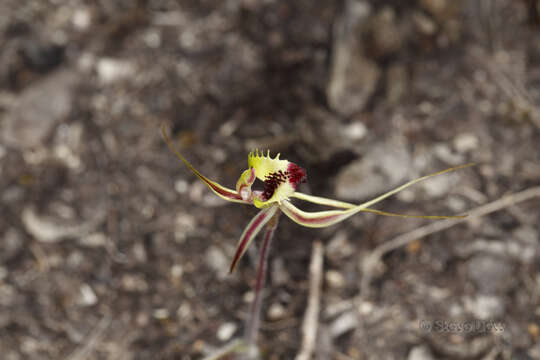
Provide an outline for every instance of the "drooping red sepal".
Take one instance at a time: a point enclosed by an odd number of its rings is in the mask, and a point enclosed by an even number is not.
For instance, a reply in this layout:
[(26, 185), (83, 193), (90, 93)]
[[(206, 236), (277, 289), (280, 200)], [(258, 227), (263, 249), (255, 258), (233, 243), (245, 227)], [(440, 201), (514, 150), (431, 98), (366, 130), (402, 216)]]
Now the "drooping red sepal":
[(276, 204), (263, 209), (252, 219), (243, 232), (237, 245), (237, 249), (230, 267), (229, 274), (233, 271), (238, 262), (244, 254), (251, 242), (256, 236), (259, 232), (272, 218), (276, 213), (279, 208)]
[(184, 158), (172, 143), (167, 135), (164, 124), (161, 129), (162, 135), (165, 141), (171, 150), (183, 161), (186, 166), (218, 196), (225, 200), (235, 202), (247, 204), (251, 204), (251, 202), (242, 198), (240, 194), (236, 191), (223, 186), (209, 179), (203, 175), (191, 165), (191, 163)]

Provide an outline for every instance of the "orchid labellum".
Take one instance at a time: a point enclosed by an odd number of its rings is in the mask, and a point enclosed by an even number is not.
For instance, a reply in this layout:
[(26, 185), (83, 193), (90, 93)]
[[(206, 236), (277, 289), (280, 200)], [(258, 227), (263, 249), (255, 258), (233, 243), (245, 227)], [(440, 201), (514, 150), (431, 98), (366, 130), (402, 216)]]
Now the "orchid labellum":
[[(358, 205), (331, 199), (306, 194), (296, 191), (299, 184), (305, 180), (306, 176), (305, 170), (296, 164), (280, 158), (280, 153), (272, 158), (268, 150), (266, 154), (256, 151), (248, 154), (248, 169), (242, 173), (236, 184), (236, 189), (229, 189), (207, 178), (194, 168), (173, 145), (167, 135), (164, 126), (161, 132), (168, 145), (192, 172), (202, 181), (218, 196), (225, 200), (238, 203), (253, 205), (261, 210), (249, 223), (240, 237), (234, 257), (229, 270), (231, 273), (251, 242), (265, 225), (274, 229), (276, 221), (269, 221), (277, 216), (280, 211), (295, 222), (306, 227), (326, 227), (342, 221), (359, 212), (369, 212), (381, 215), (392, 216), (434, 219), (459, 218), (464, 216), (431, 216), (395, 214), (369, 208), (392, 195), (428, 178), (473, 165), (467, 164), (440, 171), (408, 182), (371, 200)], [(291, 203), (292, 197), (297, 199), (337, 209), (332, 210), (313, 212), (305, 212)], [(264, 183), (264, 189), (255, 191), (251, 188), (257, 178)]]

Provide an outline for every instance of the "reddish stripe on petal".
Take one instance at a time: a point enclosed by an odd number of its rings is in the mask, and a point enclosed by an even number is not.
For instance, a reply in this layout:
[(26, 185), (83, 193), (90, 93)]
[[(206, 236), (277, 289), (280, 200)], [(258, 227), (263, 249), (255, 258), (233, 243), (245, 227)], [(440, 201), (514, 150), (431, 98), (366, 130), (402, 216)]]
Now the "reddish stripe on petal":
[(224, 189), (214, 184), (203, 177), (201, 177), (202, 180), (216, 192), (223, 196), (233, 199), (238, 200), (242, 200), (241, 196), (237, 193), (231, 192)]
[(250, 226), (246, 231), (238, 246), (232, 262), (230, 268), (229, 273), (232, 273), (238, 261), (242, 255), (246, 246), (253, 235), (253, 233), (263, 220), (268, 216), (268, 212), (263, 212), (256, 216), (256, 217)]
[(250, 178), (246, 181), (251, 184), (255, 181), (256, 174), (255, 169), (256, 168), (251, 168)]
[(300, 215), (291, 211), (290, 214), (296, 218), (299, 222), (308, 223), (324, 223), (324, 222), (332, 220), (343, 215), (344, 214), (340, 214), (330, 215), (314, 218), (307, 218)]

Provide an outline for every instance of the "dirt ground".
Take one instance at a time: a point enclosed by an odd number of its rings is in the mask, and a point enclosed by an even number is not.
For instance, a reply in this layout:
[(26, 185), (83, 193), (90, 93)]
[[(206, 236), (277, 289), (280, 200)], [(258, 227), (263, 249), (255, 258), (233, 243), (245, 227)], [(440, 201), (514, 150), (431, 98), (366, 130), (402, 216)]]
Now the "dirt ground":
[[(309, 266), (314, 240), (324, 244), (323, 287), (313, 359), (540, 359), (540, 81), (540, 4), (537, 0), (297, 1), (259, 0), (92, 0), (0, 1), (0, 341), (1, 359), (201, 359), (242, 335), (254, 284), (258, 240), (231, 276), (227, 272), (239, 235), (257, 209), (217, 199), (168, 149), (158, 130), (165, 122), (175, 144), (203, 174), (231, 188), (247, 165), (247, 153), (252, 149), (268, 149), (304, 167), (309, 176), (303, 192), (359, 203), (413, 178), (470, 161), (479, 165), (426, 181), (377, 205), (377, 209), (412, 214), (472, 214), (466, 221), (388, 251), (375, 266), (366, 266), (376, 247), (433, 221), (359, 214), (338, 225), (322, 229), (302, 228), (282, 215), (270, 256), (269, 278), (263, 304), (262, 327), (258, 341), (263, 359), (293, 359), (302, 345), (301, 327), (309, 294)], [(531, 188), (519, 204), (505, 203), (496, 212), (474, 212), (477, 207)], [(310, 211), (318, 207), (297, 203)]]

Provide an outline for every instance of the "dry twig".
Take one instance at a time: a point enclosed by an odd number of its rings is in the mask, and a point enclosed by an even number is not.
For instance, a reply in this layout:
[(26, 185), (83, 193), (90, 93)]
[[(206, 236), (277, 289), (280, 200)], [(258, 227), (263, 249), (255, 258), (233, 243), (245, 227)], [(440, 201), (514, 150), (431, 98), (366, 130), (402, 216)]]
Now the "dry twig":
[(309, 269), (310, 275), (309, 293), (307, 309), (306, 310), (302, 327), (302, 332), (303, 336), (301, 349), (295, 359), (298, 360), (307, 360), (311, 358), (315, 344), (318, 324), (318, 320), (320, 304), (321, 287), (322, 283), (323, 257), (323, 247), (320, 241), (316, 241), (313, 245), (310, 267)]
[(480, 206), (470, 211), (468, 217), (459, 219), (449, 219), (431, 223), (404, 234), (400, 235), (393, 239), (378, 246), (363, 262), (363, 276), (361, 286), (361, 290), (362, 296), (367, 296), (372, 277), (376, 267), (380, 264), (381, 259), (386, 253), (408, 244), (413, 241), (417, 240), (432, 234), (449, 228), (460, 223), (481, 217), (519, 203), (536, 197), (540, 197), (540, 187), (535, 187), (516, 193), (507, 195), (495, 201)]

